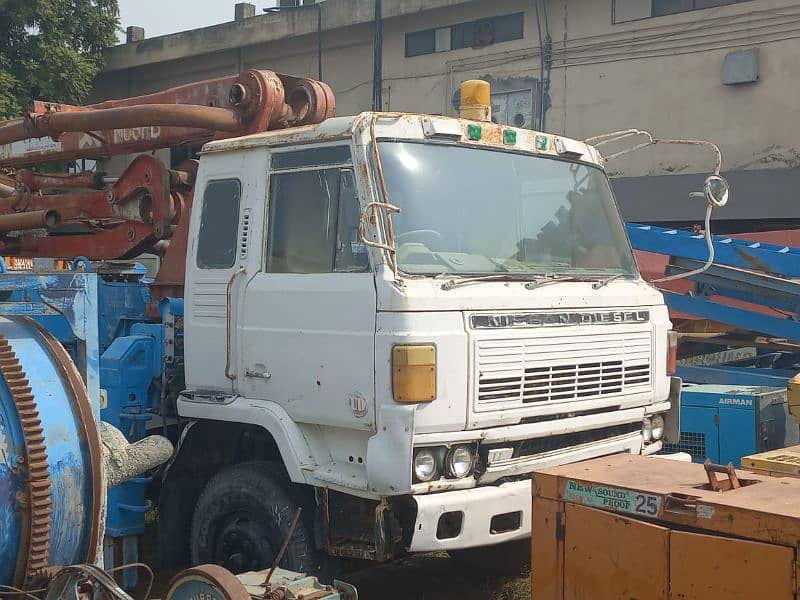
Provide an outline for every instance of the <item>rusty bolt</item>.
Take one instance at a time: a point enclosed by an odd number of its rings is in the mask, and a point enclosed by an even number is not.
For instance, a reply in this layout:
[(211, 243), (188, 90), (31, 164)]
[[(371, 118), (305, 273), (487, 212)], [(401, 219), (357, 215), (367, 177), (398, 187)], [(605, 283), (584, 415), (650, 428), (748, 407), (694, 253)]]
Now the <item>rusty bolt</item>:
[(146, 170), (144, 173), (144, 179), (145, 183), (149, 184), (151, 182), (152, 176), (149, 170)]
[(110, 205), (111, 204), (115, 203), (115, 196), (113, 191), (108, 191), (107, 194), (107, 201)]
[(134, 241), (136, 237), (136, 233), (134, 229), (132, 227), (128, 229), (128, 235), (127, 233), (128, 241)]

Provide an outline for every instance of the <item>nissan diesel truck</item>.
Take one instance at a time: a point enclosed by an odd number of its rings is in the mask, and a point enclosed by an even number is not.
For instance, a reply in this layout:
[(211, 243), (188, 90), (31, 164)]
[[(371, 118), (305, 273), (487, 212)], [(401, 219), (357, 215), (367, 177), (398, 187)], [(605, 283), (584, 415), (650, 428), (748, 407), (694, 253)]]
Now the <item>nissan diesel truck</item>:
[(502, 544), (531, 536), (531, 472), (537, 468), (622, 452), (651, 454), (660, 450), (670, 408), (669, 319), (661, 294), (640, 278), (600, 156), (591, 146), (556, 136), (487, 123), (433, 116), (367, 113), (301, 129), (207, 144), (200, 158), (186, 267), (186, 388), (178, 401), (178, 415), (192, 421), (167, 480), (194, 479), (211, 453), (216, 457), (212, 476), (192, 498), (191, 555), (194, 562), (219, 562), (237, 571), (267, 564), (286, 531), (295, 506), (304, 505), (308, 519), (294, 533), (287, 566), (302, 570), (319, 549), (336, 556), (384, 559), (406, 552), (450, 551)]
[[(672, 379), (675, 346), (663, 296), (640, 276), (599, 151), (584, 142), (491, 122), (479, 105), (473, 119), (401, 113), (367, 113), (274, 129), (264, 125), (205, 143), (197, 160), (163, 176), (173, 204), (136, 200), (91, 236), (105, 235), (122, 221), (137, 223), (112, 241), (125, 249), (85, 254), (90, 258), (128, 258), (141, 253), (139, 220), (152, 229), (150, 240), (172, 238), (160, 271), (184, 275), (182, 320), (184, 377), (171, 411), (164, 399), (153, 409), (176, 433), (177, 453), (158, 479), (158, 534), (162, 562), (218, 563), (237, 573), (271, 565), (288, 539), (280, 565), (295, 571), (318, 572), (325, 556), (385, 561), (407, 553), (439, 551), (503, 555), (509, 545), (531, 536), (531, 473), (534, 469), (618, 453), (655, 454), (678, 429), (679, 381)], [(123, 132), (113, 150), (141, 149), (190, 121), (150, 99), (117, 122), (110, 115), (103, 125)], [(251, 74), (233, 85), (226, 101), (201, 107), (207, 129), (238, 131), (221, 111), (244, 106), (254, 97)], [(0, 143), (50, 127), (94, 129), (91, 111), (53, 114), (50, 122), (36, 121), (17, 137), (0, 135)], [(81, 240), (73, 235), (49, 246), (49, 237), (4, 244), (5, 253), (67, 255), (63, 245)], [(30, 230), (81, 216), (40, 212), (13, 222)], [(152, 292), (180, 288), (158, 274)], [(125, 109), (98, 105), (95, 109), (118, 118)], [(282, 119), (297, 107), (289, 94)], [(140, 168), (152, 157), (140, 156), (129, 169)], [(91, 156), (76, 143), (73, 156)], [(122, 190), (107, 204), (122, 205)], [(65, 137), (53, 155), (66, 151)], [(110, 210), (99, 200), (92, 210)]]

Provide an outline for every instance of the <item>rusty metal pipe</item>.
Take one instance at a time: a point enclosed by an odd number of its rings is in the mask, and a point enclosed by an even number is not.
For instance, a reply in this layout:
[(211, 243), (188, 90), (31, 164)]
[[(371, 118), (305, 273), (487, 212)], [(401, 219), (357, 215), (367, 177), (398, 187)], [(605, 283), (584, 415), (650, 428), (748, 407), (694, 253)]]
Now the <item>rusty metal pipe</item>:
[(1, 215), (0, 216), (0, 233), (5, 233), (13, 231), (49, 228), (53, 227), (61, 221), (61, 217), (57, 210), (47, 209), (49, 210), (43, 210)]
[(25, 170), (17, 173), (17, 180), (32, 190), (63, 189), (101, 189), (104, 184), (103, 173), (90, 171), (86, 171), (74, 174), (63, 174), (41, 173)]
[(7, 139), (9, 142), (0, 142), (1, 144), (24, 140), (30, 138), (29, 132), (24, 119), (15, 119), (0, 123), (0, 139)]
[(195, 128), (214, 131), (235, 132), (242, 128), (242, 121), (237, 110), (205, 106), (165, 104), (148, 104), (144, 105), (73, 112), (54, 112), (31, 116), (27, 119), (12, 121), (0, 127), (0, 145), (46, 136), (56, 137), (64, 133), (158, 126)]

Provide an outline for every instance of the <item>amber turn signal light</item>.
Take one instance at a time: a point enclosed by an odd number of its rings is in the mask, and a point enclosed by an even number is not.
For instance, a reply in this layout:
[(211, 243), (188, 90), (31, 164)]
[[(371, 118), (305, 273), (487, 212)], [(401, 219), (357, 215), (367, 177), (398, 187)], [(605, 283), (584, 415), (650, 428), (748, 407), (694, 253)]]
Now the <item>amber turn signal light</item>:
[(436, 397), (436, 347), (432, 345), (398, 345), (393, 347), (392, 354), (392, 379), (393, 397), (396, 402), (405, 403), (421, 403), (434, 401)]

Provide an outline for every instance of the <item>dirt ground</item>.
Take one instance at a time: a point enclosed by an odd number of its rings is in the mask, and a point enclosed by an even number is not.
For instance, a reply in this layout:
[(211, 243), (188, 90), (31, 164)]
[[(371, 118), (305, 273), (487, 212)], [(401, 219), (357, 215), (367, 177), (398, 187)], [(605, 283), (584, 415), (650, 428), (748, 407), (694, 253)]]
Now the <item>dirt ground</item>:
[(345, 574), (342, 579), (356, 586), (361, 600), (526, 600), (531, 599), (529, 575), (516, 578), (498, 578), (479, 573), (445, 554), (430, 554), (403, 559), (386, 565), (376, 566)]

